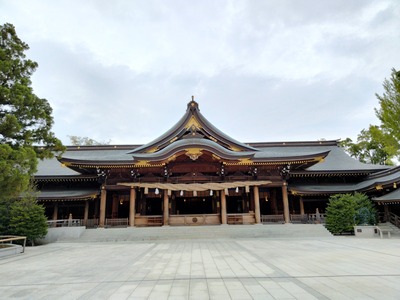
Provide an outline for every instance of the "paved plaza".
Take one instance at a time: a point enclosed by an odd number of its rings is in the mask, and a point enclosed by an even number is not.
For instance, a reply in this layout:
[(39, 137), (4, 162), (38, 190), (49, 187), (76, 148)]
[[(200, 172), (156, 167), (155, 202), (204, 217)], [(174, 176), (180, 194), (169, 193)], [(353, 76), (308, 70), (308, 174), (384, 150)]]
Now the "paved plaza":
[(25, 254), (0, 259), (0, 299), (209, 299), (400, 299), (400, 239), (358, 239), (354, 237), (330, 237), (332, 238), (286, 239), (254, 239), (190, 240), (130, 242), (82, 243), (55, 243), (27, 249)]

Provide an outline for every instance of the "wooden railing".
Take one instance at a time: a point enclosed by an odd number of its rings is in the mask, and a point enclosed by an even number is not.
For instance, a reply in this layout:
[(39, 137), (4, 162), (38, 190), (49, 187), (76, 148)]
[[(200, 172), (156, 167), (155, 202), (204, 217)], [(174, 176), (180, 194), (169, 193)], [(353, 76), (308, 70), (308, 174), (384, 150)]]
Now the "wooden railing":
[(243, 224), (243, 215), (241, 214), (227, 214), (227, 223), (230, 224)]
[(400, 217), (398, 216), (393, 213), (389, 213), (389, 222), (395, 225), (395, 226), (400, 228)]
[(308, 215), (306, 214), (290, 214), (290, 219), (291, 223), (299, 223), (304, 224), (308, 223)]
[(0, 236), (0, 244), (9, 243), (7, 244), (12, 244), (13, 241), (22, 240), (23, 242), (23, 249), (22, 253), (24, 253), (25, 252), (26, 242), (27, 237), (23, 236), (13, 236), (9, 235), (11, 236)]
[(280, 215), (261, 215), (261, 221), (263, 224), (272, 223), (285, 223), (284, 219), (284, 215), (282, 214)]
[(146, 216), (138, 215), (136, 216), (135, 217), (135, 226), (162, 226), (163, 224), (163, 217), (162, 215), (158, 215)]
[(129, 224), (129, 219), (127, 218), (110, 218), (112, 219), (107, 218), (105, 221), (105, 226), (108, 227), (127, 227)]
[(81, 219), (81, 224), (87, 228), (97, 228), (99, 225), (99, 219), (86, 219), (88, 220)]

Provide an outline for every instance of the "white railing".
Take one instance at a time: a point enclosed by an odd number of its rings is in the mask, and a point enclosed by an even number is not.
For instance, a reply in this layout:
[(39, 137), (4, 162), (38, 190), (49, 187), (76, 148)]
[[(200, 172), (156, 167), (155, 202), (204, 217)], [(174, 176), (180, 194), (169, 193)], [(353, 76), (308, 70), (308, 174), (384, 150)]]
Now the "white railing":
[(308, 222), (311, 223), (317, 224), (318, 223), (325, 223), (325, 221), (326, 215), (321, 213), (319, 214), (308, 214)]
[(48, 220), (47, 223), (48, 227), (67, 227), (78, 226), (82, 226), (81, 220), (79, 219), (61, 219), (59, 220)]

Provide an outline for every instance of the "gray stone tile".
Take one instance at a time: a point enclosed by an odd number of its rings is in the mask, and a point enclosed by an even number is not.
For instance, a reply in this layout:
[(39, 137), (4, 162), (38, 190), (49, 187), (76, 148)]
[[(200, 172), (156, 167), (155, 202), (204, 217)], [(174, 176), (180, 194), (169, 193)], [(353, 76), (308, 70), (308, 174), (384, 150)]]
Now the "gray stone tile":
[(27, 249), (25, 254), (10, 258), (0, 259), (0, 298), (13, 299), (177, 299), (363, 299), (400, 299), (399, 271), (400, 259), (400, 239), (364, 239), (331, 237), (322, 239), (255, 239), (187, 241), (130, 242), (118, 243), (58, 243)]

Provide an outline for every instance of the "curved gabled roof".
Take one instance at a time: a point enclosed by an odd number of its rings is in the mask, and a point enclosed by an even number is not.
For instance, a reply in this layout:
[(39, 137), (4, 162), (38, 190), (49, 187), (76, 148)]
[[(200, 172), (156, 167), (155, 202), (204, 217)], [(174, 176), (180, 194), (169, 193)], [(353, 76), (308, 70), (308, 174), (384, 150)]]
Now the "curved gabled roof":
[(316, 194), (324, 194), (347, 193), (356, 191), (360, 192), (364, 192), (369, 191), (373, 189), (382, 189), (384, 186), (396, 184), (400, 182), (400, 166), (394, 168), (373, 174), (369, 176), (364, 180), (358, 183), (348, 184), (300, 184), (290, 185), (289, 189), (293, 192), (297, 194), (309, 195)]
[(176, 141), (168, 145), (160, 150), (156, 152), (150, 153), (132, 153), (134, 161), (146, 159), (151, 161), (156, 160), (163, 160), (185, 150), (192, 149), (200, 148), (199, 152), (200, 151), (206, 150), (224, 159), (231, 160), (235, 160), (247, 158), (253, 158), (255, 151), (247, 151), (237, 152), (231, 151), (223, 147), (219, 144), (213, 141), (205, 139), (197, 138), (190, 138)]
[(201, 114), (198, 105), (198, 103), (193, 100), (188, 103), (185, 115), (168, 131), (156, 139), (149, 143), (137, 148), (130, 152), (131, 154), (142, 153), (150, 153), (157, 152), (169, 145), (169, 144), (181, 139), (196, 138), (200, 137), (204, 139), (213, 141), (221, 146), (234, 152), (251, 151), (258, 151), (257, 149), (233, 139), (216, 128)]

